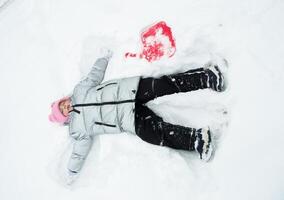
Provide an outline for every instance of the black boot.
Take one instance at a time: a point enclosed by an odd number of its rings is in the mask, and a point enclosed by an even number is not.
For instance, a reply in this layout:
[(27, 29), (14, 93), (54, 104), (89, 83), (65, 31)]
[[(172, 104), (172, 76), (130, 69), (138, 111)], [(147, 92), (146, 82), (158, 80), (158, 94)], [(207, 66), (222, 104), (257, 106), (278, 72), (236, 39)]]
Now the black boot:
[(212, 141), (211, 134), (209, 128), (204, 128), (198, 129), (176, 125), (171, 124), (169, 123), (163, 122), (159, 124), (162, 131), (162, 133), (161, 144), (159, 145), (167, 146), (178, 149), (188, 150), (195, 151), (198, 153), (201, 160), (208, 161), (210, 158), (212, 154), (213, 149), (212, 145)]
[(195, 132), (196, 136), (195, 136), (196, 138), (194, 146), (196, 151), (199, 153), (200, 157), (200, 159), (205, 160), (203, 161), (208, 161), (210, 158), (212, 154), (213, 149), (212, 142), (212, 138), (211, 133), (209, 129), (210, 128), (201, 128), (203, 129), (199, 129)]
[(210, 88), (216, 91), (220, 92), (225, 90), (225, 82), (224, 77), (219, 68), (217, 65), (209, 65), (208, 68), (199, 68), (191, 70), (189, 70), (185, 72), (173, 75), (169, 75), (168, 77), (172, 79), (170, 80), (175, 83), (175, 85), (181, 93), (182, 92), (192, 91), (194, 90)]
[(209, 76), (208, 71), (204, 68), (196, 68), (198, 69), (189, 70), (185, 72), (173, 75), (170, 75), (168, 76), (178, 89), (181, 92), (185, 92), (192, 91), (200, 89), (203, 89), (210, 88), (209, 80)]
[(217, 65), (211, 65), (206, 69), (206, 73), (207, 73), (209, 78), (208, 81), (209, 87), (218, 92), (221, 92), (225, 90), (225, 82), (224, 77), (219, 68)]
[(179, 149), (195, 151), (195, 142), (197, 138), (197, 133), (196, 135), (197, 130), (194, 128), (186, 127), (172, 124), (162, 121), (163, 122), (159, 122), (159, 127), (161, 134), (161, 141), (160, 145), (164, 146), (168, 146), (172, 148)]

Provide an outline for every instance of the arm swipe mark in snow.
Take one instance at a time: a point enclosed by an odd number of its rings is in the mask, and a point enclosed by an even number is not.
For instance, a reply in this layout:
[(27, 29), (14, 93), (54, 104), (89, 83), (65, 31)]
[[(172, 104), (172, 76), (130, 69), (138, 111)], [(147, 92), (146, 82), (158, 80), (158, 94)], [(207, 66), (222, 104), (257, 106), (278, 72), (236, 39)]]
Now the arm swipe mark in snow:
[(1, 12), (6, 8), (13, 2), (15, 1), (13, 0), (8, 0), (4, 1), (0, 1), (0, 12)]

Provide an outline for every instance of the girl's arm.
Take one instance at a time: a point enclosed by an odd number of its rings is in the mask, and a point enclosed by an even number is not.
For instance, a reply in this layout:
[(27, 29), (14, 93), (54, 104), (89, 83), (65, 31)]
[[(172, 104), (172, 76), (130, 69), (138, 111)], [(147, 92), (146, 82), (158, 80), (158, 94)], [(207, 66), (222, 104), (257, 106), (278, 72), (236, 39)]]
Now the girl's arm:
[(84, 136), (84, 137), (76, 139), (76, 140), (73, 147), (73, 151), (69, 160), (68, 167), (68, 171), (69, 175), (77, 175), (80, 171), (89, 152), (91, 148), (93, 141), (92, 137), (88, 136)]
[(91, 71), (88, 73), (87, 77), (80, 82), (79, 85), (86, 86), (96, 86), (100, 84), (103, 81), (105, 72), (109, 61), (112, 56), (112, 52), (109, 50), (104, 50), (106, 51), (102, 53), (103, 55), (103, 57), (97, 59), (93, 66), (92, 67)]

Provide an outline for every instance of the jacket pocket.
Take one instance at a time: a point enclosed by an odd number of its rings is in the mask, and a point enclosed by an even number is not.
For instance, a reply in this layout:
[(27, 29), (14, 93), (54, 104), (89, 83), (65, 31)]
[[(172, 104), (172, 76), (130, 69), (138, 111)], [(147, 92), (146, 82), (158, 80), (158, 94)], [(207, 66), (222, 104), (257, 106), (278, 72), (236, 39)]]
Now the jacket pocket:
[(112, 127), (116, 127), (116, 125), (109, 124), (100, 122), (95, 122), (95, 124), (105, 126)]
[(109, 83), (99, 88), (97, 88), (97, 92), (98, 91), (106, 87), (107, 86), (112, 85), (116, 85), (118, 83)]

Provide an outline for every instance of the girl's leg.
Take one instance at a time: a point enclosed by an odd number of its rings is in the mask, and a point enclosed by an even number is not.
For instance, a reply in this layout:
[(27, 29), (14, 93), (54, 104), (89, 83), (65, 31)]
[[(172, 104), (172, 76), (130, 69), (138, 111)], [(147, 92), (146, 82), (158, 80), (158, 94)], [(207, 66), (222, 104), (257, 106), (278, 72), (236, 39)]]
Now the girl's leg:
[(210, 88), (216, 91), (224, 91), (224, 78), (218, 67), (219, 66), (212, 66), (208, 68), (200, 68), (187, 71), (182, 73), (170, 75), (165, 75), (159, 78), (143, 78), (140, 80), (136, 97), (137, 101), (143, 104), (157, 97), (165, 95), (169, 95), (174, 93), (183, 92), (187, 92), (195, 90), (202, 89)]
[(145, 105), (136, 104), (135, 112), (135, 124), (136, 134), (143, 140), (149, 143), (157, 145), (166, 146), (176, 149), (179, 149), (191, 151), (197, 151), (199, 154), (201, 159), (206, 160), (210, 158), (212, 150), (211, 139), (211, 135), (209, 129), (198, 129), (171, 124), (163, 121), (163, 119), (157, 115)]

